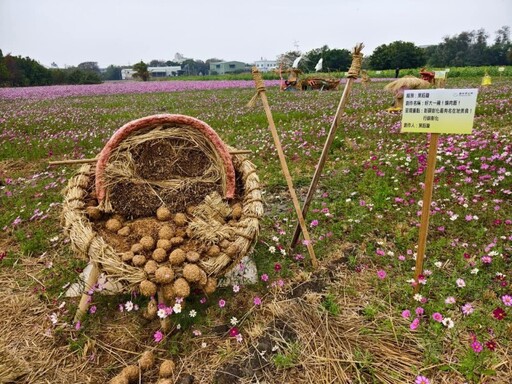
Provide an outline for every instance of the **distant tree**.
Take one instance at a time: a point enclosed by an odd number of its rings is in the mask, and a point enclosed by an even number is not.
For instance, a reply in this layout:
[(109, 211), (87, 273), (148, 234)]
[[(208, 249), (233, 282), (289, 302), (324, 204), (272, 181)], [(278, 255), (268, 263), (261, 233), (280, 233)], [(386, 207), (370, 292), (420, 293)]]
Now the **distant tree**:
[(148, 65), (146, 64), (141, 60), (141, 61), (133, 66), (133, 68), (135, 71), (133, 77), (138, 78), (139, 78), (143, 81), (148, 81), (150, 76), (150, 74), (148, 71)]
[(165, 63), (166, 66), (180, 66), (180, 64), (176, 62), (169, 60), (168, 59)]
[(302, 65), (306, 72), (315, 72), (315, 67), (318, 62), (320, 58), (324, 58), (326, 52), (330, 50), (328, 46), (324, 45), (323, 47), (314, 49), (307, 52), (303, 55), (303, 59), (300, 61), (303, 61)]
[(105, 80), (120, 80), (122, 79), (121, 72), (121, 67), (111, 65), (106, 68), (106, 69), (104, 73), (102, 73), (102, 79)]
[(395, 41), (388, 45), (384, 44), (377, 47), (373, 52), (369, 60), (369, 64), (372, 69), (382, 70), (383, 69), (389, 69), (398, 67), (401, 68), (415, 68), (425, 65), (425, 58), (424, 51), (411, 42)]
[(457, 35), (444, 37), (441, 43), (427, 49), (426, 53), (429, 65), (434, 66), (472, 66), (495, 65), (505, 65), (511, 62), (507, 58), (508, 53), (512, 49), (512, 45), (510, 39), (510, 29), (507, 25), (497, 31), (493, 46), (488, 45), (489, 34), (484, 29), (462, 32)]
[(323, 71), (343, 71), (343, 72), (348, 70), (350, 66), (352, 61), (352, 57), (350, 51), (343, 49), (333, 49), (325, 52), (323, 59)]
[(100, 74), (100, 70), (97, 62), (83, 62), (78, 65), (77, 68), (84, 71), (90, 71)]
[(200, 60), (187, 59), (180, 65), (182, 65), (182, 69), (186, 75), (197, 75), (201, 74), (206, 75), (209, 71), (209, 64), (206, 63)]

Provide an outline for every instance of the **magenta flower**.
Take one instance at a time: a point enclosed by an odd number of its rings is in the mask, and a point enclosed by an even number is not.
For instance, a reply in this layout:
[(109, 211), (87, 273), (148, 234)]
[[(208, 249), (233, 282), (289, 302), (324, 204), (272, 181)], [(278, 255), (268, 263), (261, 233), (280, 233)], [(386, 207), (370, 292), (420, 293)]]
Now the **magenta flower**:
[(77, 321), (75, 325), (75, 330), (77, 330), (77, 331), (81, 329), (81, 322), (79, 321)]
[(475, 340), (471, 343), (471, 347), (475, 353), (480, 353), (483, 349), (483, 347), (481, 343)]
[(467, 303), (461, 307), (461, 309), (464, 315), (467, 315), (465, 316), (472, 314), (474, 311), (474, 309), (470, 303)]
[(310, 222), (310, 227), (313, 227), (311, 228), (318, 226), (319, 223), (318, 220), (314, 219), (316, 220), (312, 220), (311, 224)]
[(437, 322), (442, 322), (443, 318), (443, 317), (440, 313), (436, 312), (432, 314), (432, 318)]
[(261, 280), (265, 282), (266, 282), (270, 279), (269, 278), (268, 274), (265, 274), (261, 275)]
[(418, 316), (422, 316), (424, 313), (424, 309), (421, 307), (417, 307), (415, 310), (416, 315)]
[(418, 327), (420, 322), (419, 318), (415, 318), (410, 325), (410, 329), (412, 330), (416, 330)]
[(90, 314), (94, 314), (96, 312), (97, 308), (94, 304), (93, 307), (92, 305), (89, 309), (89, 312)]
[(401, 316), (405, 319), (409, 318), (411, 314), (409, 310), (404, 310), (401, 315)]
[(218, 303), (218, 304), (220, 308), (224, 308), (226, 304), (226, 301), (224, 299), (220, 299)]
[(240, 333), (237, 327), (232, 327), (229, 331), (229, 336), (231, 337), (235, 337)]
[(385, 271), (383, 270), (378, 270), (377, 273), (378, 278), (381, 279), (385, 279), (387, 275)]
[(254, 305), (258, 306), (262, 304), (262, 301), (260, 297), (256, 296), (253, 301)]
[(154, 337), (154, 341), (157, 343), (161, 342), (162, 341), (164, 336), (162, 332), (159, 330), (155, 332), (153, 336)]

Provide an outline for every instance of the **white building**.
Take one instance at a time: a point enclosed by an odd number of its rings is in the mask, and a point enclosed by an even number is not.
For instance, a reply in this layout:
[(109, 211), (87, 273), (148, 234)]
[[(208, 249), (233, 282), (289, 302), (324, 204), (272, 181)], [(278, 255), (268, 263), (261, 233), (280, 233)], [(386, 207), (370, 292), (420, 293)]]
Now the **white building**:
[[(166, 67), (148, 67), (148, 71), (151, 77), (168, 77), (177, 76), (179, 71), (181, 71), (181, 66), (168, 66)], [(121, 70), (121, 75), (123, 80), (128, 80), (133, 79), (133, 75), (137, 72), (131, 68), (126, 68)]]
[(260, 72), (268, 72), (273, 70), (277, 68), (277, 61), (273, 60), (268, 60), (261, 58), (261, 60), (257, 61), (254, 62), (254, 66), (256, 66)]

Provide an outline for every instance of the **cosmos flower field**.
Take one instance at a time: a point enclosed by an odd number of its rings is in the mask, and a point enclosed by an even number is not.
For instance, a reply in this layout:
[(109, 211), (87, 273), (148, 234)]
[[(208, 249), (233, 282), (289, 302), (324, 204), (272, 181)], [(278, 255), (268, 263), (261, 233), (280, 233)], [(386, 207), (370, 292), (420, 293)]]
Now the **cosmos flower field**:
[[(415, 371), (410, 373), (410, 383), (502, 383), (512, 371), (512, 182), (512, 84), (505, 79), (479, 91), (473, 134), (440, 136), (425, 262), (419, 294), (413, 294), (413, 278), (428, 147), (428, 135), (399, 133), (400, 116), (385, 111), (394, 102), (381, 83), (372, 82), (366, 90), (358, 83), (354, 86), (306, 221), (320, 265), (339, 258), (346, 275), (366, 281), (367, 291), (352, 290), (364, 322), (393, 333), (399, 346), (403, 340), (414, 340), (420, 353)], [(208, 325), (212, 317), (230, 326), (224, 338), (238, 348), (251, 342), (241, 319), (263, 310), (274, 294), (290, 287), (296, 275), (313, 272), (307, 250), (301, 245), (292, 253), (288, 248), (296, 220), (261, 104), (250, 110), (246, 105), (255, 92), (251, 82), (172, 82), (0, 89), (0, 276), (19, 276), (19, 291), (33, 294), (41, 304), (48, 320), (37, 329), (60, 344), (73, 340), (74, 347), (97, 328), (104, 317), (131, 319), (144, 299), (128, 294), (105, 299), (95, 294), (86, 327), (71, 323), (76, 302), (62, 297), (63, 287), (74, 281), (86, 262), (74, 258), (60, 227), (61, 191), (78, 166), (48, 166), (50, 160), (93, 158), (116, 129), (134, 119), (158, 113), (175, 113), (193, 116), (211, 125), (228, 145), (253, 151), (249, 158), (257, 166), (264, 193), (266, 211), (261, 224), (261, 235), (253, 254), (258, 268), (259, 284), (227, 286), (209, 297), (200, 297), (173, 315), (180, 329), (175, 335), (164, 335), (156, 325), (147, 328), (144, 343), (169, 351), (177, 338), (195, 340), (199, 345), (208, 344)], [(279, 92), (276, 81), (267, 82), (267, 94), (298, 196), (304, 198), (342, 92)], [(479, 88), (480, 78), (448, 80), (447, 88)], [(344, 316), (340, 293), (327, 287), (327, 297), (340, 309), (331, 316)], [(371, 383), (372, 371), (360, 369), (366, 380)], [(23, 267), (29, 265), (34, 278), (28, 278)], [(99, 377), (109, 377), (104, 370)]]

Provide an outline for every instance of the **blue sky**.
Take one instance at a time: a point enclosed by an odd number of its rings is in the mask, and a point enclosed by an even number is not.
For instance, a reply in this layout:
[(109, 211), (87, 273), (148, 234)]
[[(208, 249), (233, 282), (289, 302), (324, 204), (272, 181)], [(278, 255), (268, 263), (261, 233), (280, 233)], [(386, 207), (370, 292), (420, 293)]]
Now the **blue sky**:
[(298, 48), (303, 52), (326, 45), (330, 47), (351, 49), (357, 42), (364, 42), (366, 47), (363, 52), (368, 55), (379, 45), (399, 40), (410, 41), (418, 45), (437, 44), (447, 35), (483, 28), (494, 37), (494, 32), (504, 25), (512, 25), (512, 0), (432, 0), (428, 1), (410, 0), (299, 0), (269, 1), (219, 0), (213, 1), (137, 0), (0, 0), (0, 49), (6, 54), (28, 56), (47, 66), (55, 61), (60, 67), (74, 65), (87, 61), (97, 61), (102, 68), (111, 64), (129, 65), (142, 60), (162, 59), (171, 60), (178, 51), (186, 57), (203, 60), (215, 57), (226, 60), (237, 60), (250, 63), (261, 58), (275, 59), (277, 55)]

